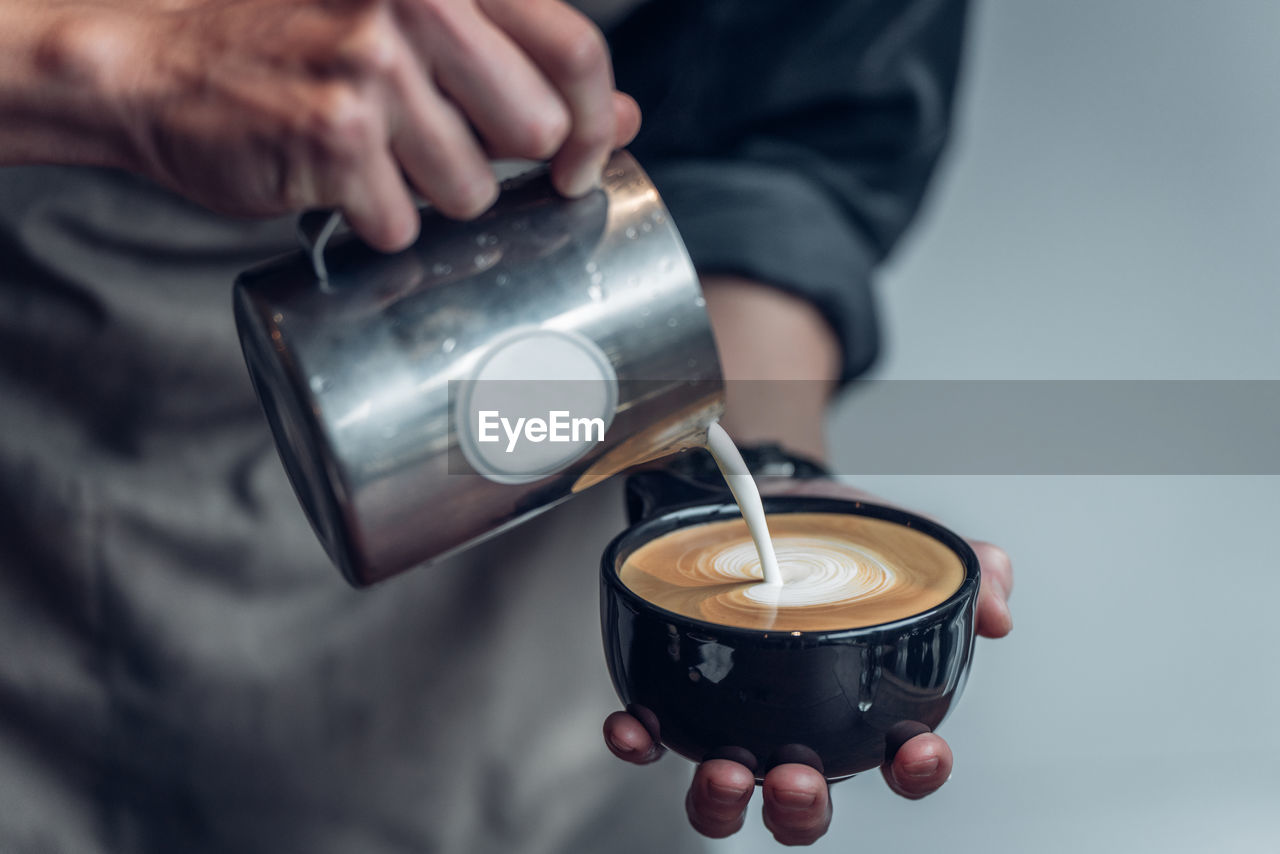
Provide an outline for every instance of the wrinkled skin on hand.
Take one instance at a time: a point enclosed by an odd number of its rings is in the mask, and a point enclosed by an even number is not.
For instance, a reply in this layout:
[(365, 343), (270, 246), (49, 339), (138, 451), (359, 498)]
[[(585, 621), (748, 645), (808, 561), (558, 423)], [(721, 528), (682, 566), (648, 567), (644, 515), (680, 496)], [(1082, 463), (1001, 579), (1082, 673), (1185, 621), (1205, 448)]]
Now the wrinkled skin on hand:
[(449, 217), (472, 218), (490, 207), (498, 190), (487, 158), (512, 157), (550, 160), (553, 184), (565, 195), (580, 196), (596, 185), (610, 151), (627, 143), (639, 128), (639, 111), (632, 99), (615, 91), (605, 39), (589, 20), (559, 0), (179, 0), (173, 2), (94, 4), (67, 13), (46, 39), (46, 61), (95, 87), (123, 137), (127, 166), (218, 212), (240, 216), (274, 216), (314, 207), (340, 207), (355, 230), (371, 245), (390, 252), (412, 243), (419, 226), (413, 191)]

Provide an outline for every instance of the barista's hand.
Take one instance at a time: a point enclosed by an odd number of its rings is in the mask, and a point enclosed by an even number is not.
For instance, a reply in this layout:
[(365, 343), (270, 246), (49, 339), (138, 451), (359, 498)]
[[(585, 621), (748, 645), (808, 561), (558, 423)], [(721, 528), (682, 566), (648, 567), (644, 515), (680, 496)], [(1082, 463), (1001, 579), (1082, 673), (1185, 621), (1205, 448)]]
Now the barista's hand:
[[(764, 823), (780, 843), (792, 845), (810, 844), (822, 836), (830, 825), (832, 811), (827, 783), (820, 773), (805, 764), (782, 764), (768, 771), (763, 784)], [(699, 832), (714, 839), (728, 836), (740, 830), (754, 786), (753, 773), (742, 764), (717, 758), (698, 765), (685, 802), (690, 824)], [(891, 790), (908, 799), (919, 799), (939, 789), (952, 773), (952, 753), (946, 741), (934, 733), (924, 733), (906, 741), (880, 770)], [(997, 639), (1009, 633), (1013, 624), (1007, 602), (1013, 586), (1011, 561), (1004, 551), (990, 543), (969, 540), (981, 563), (982, 579), (977, 608), (977, 632), (983, 636)], [(656, 744), (640, 721), (625, 712), (615, 712), (604, 723), (604, 738), (610, 750), (619, 758), (639, 765), (659, 760), (665, 749)], [(887, 503), (863, 492), (829, 481), (761, 481), (761, 490), (767, 494), (806, 494)]]
[(472, 218), (486, 210), (498, 193), (488, 157), (550, 159), (553, 184), (567, 196), (580, 196), (598, 184), (608, 154), (634, 137), (640, 118), (635, 101), (615, 91), (604, 37), (587, 18), (560, 0), (171, 0), (94, 2), (62, 4), (40, 47), (43, 64), (61, 74), (63, 84), (94, 90), (89, 100), (99, 116), (108, 116), (122, 164), (212, 209), (232, 215), (273, 216), (312, 207), (341, 207), (355, 231), (384, 251), (403, 248), (414, 239), (419, 224), (412, 189), (449, 217)]

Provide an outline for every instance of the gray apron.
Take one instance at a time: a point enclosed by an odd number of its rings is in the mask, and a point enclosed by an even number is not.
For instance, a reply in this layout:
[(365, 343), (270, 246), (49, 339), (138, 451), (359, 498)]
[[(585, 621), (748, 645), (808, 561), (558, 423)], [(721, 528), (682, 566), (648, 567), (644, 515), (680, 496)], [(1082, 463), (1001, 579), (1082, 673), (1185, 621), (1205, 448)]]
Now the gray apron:
[(414, 572), (367, 591), (350, 590), (326, 561), (289, 489), (243, 367), (230, 310), (229, 284), (240, 269), (292, 246), (291, 223), (224, 220), (124, 172), (33, 166), (0, 170), (0, 852), (239, 852), (672, 851), (699, 847), (681, 808), (690, 766), (674, 756), (651, 768), (628, 767), (608, 754), (600, 736), (601, 721), (616, 705), (600, 652), (595, 571), (602, 547), (624, 522), (617, 484), (601, 486), (518, 530), (435, 568)]

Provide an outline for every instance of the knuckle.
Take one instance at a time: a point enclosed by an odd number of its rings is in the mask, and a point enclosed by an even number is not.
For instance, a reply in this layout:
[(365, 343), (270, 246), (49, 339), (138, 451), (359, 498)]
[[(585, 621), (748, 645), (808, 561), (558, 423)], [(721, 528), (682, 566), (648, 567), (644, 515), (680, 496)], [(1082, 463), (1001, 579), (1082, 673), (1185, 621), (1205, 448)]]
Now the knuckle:
[(613, 134), (613, 125), (599, 121), (589, 120), (575, 125), (570, 136), (577, 148), (590, 150), (595, 152), (597, 156), (603, 157), (599, 150), (610, 148)]
[(517, 155), (534, 159), (548, 159), (559, 150), (569, 133), (569, 118), (566, 111), (558, 104), (554, 104), (529, 115), (518, 122), (514, 130), (513, 142)]
[(388, 78), (396, 70), (400, 57), (396, 35), (385, 14), (376, 14), (364, 18), (347, 36), (341, 50), (342, 59), (355, 78), (363, 80)]
[(582, 79), (601, 74), (607, 71), (609, 59), (607, 46), (602, 33), (592, 24), (585, 20), (574, 26), (566, 27), (560, 38), (557, 50), (554, 53), (555, 68), (551, 69), (559, 76), (572, 79)]
[(96, 16), (64, 15), (54, 19), (35, 45), (33, 58), (38, 67), (56, 77), (79, 84), (95, 85), (109, 78), (109, 71), (127, 46), (121, 43), (114, 28), (105, 21)]
[(436, 195), (432, 200), (436, 208), (447, 217), (460, 220), (470, 220), (480, 215), (491, 205), (497, 192), (496, 185), (491, 179), (487, 181), (478, 179), (471, 182), (461, 183)]
[(610, 149), (616, 128), (612, 112), (608, 113), (592, 112), (585, 115), (576, 117), (567, 137), (577, 149), (594, 150)]
[(984, 567), (1007, 575), (1012, 571), (1012, 563), (1007, 551), (991, 543), (978, 541), (972, 544), (975, 551)]
[(377, 135), (377, 125), (374, 112), (366, 100), (354, 89), (344, 86), (336, 86), (328, 89), (317, 101), (310, 112), (308, 120), (308, 135), (324, 157), (342, 164), (352, 163), (360, 158), (373, 144)]

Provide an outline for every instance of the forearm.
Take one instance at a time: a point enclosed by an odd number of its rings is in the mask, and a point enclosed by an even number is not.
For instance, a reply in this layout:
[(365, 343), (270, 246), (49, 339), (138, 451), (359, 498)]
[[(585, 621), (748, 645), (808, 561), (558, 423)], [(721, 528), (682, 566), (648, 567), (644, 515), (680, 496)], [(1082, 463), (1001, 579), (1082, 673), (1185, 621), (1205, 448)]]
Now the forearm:
[(130, 49), (121, 24), (130, 16), (105, 4), (49, 2), (45, 0), (0, 0), (0, 165), (36, 164), (127, 165), (125, 135), (121, 132), (107, 78), (109, 69), (121, 53)]
[(702, 282), (726, 380), (726, 411), (722, 423), (737, 442), (776, 442), (793, 451), (821, 460), (825, 457), (824, 419), (826, 407), (840, 373), (842, 349), (829, 323), (810, 303), (773, 287), (736, 276), (707, 275)]

